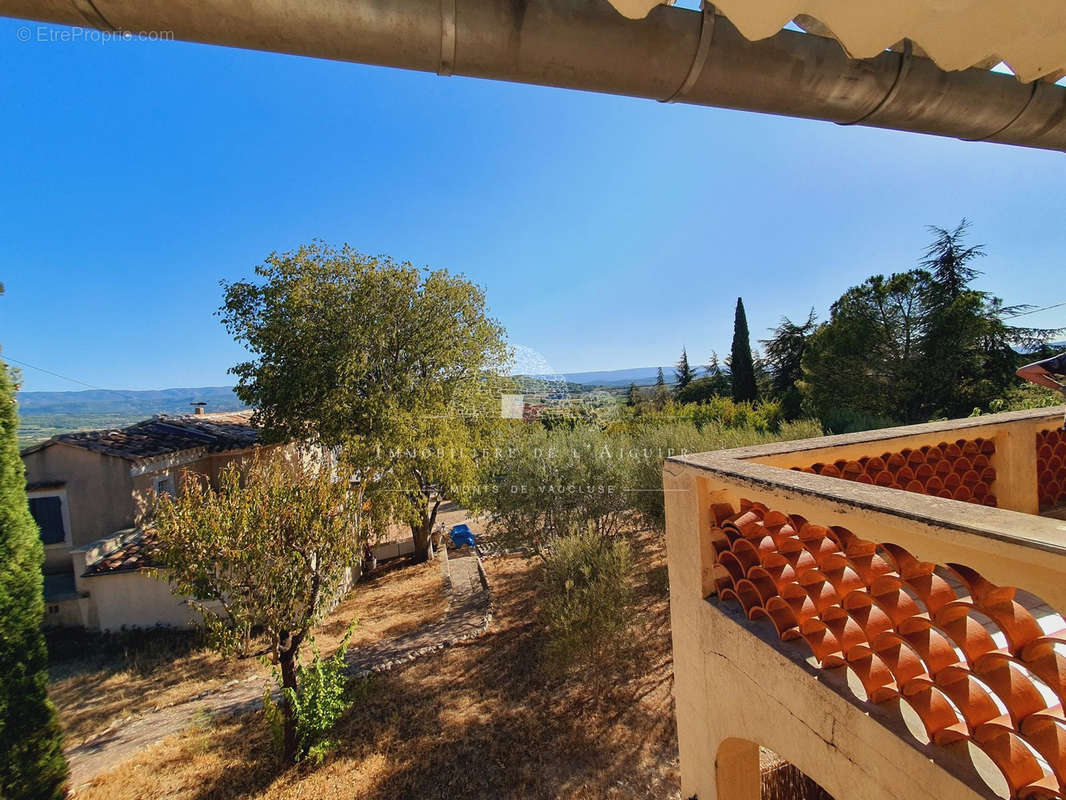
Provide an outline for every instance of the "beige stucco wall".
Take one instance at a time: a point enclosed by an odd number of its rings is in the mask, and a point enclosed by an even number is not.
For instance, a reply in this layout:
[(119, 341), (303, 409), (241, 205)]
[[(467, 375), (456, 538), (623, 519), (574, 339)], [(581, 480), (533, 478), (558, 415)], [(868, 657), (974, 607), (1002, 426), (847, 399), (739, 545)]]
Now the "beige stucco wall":
[[(23, 456), (27, 483), (58, 481), (65, 483), (70, 524), (71, 547), (76, 548), (134, 523), (134, 507), (131, 493), (133, 484), (129, 474), (129, 463), (121, 459), (60, 443), (56, 443)], [(69, 547), (50, 547), (47, 552), (46, 570), (51, 572), (61, 571), (70, 567)]]
[(57, 627), (85, 627), (85, 622), (83, 616), (83, 606), (85, 602), (83, 598), (66, 598), (61, 600), (46, 602), (44, 618), (41, 625), (46, 628)]
[(139, 570), (115, 574), (95, 576), (84, 580), (90, 591), (95, 606), (99, 628), (103, 631), (116, 631), (123, 628), (164, 626), (177, 627), (191, 627), (199, 618), (198, 613), (184, 599), (174, 596), (167, 581), (153, 576), (149, 571)]

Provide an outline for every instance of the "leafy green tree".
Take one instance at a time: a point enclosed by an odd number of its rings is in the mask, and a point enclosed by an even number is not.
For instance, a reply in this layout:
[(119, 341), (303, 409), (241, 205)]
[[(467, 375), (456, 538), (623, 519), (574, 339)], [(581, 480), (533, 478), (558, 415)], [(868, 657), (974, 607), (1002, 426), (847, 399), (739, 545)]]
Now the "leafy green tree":
[(757, 388), (755, 371), (746, 316), (742, 298), (738, 298), (735, 314), (734, 331), (729, 365), (731, 370), (733, 399), (738, 402), (747, 401), (751, 402), (757, 399)]
[(497, 542), (508, 548), (518, 548), (543, 557), (559, 538), (590, 530), (601, 536), (616, 535), (625, 521), (625, 514), (632, 501), (629, 491), (631, 461), (615, 448), (625, 441), (592, 425), (579, 425), (575, 427), (546, 429), (542, 426), (523, 426), (513, 429), (505, 444), (483, 461), (483, 485), (493, 488), (471, 498), (472, 507), (490, 514), (492, 530)]
[(438, 507), (445, 496), (459, 499), (464, 486), (475, 484), (475, 454), (492, 447), (503, 426), (498, 399), (506, 384), (501, 371), (509, 357), (502, 326), (488, 314), (482, 289), (444, 270), (424, 271), (386, 257), (368, 257), (346, 246), (338, 250), (316, 242), (289, 253), (273, 254), (255, 270), (259, 280), (225, 284), (225, 302), (220, 312), (229, 332), (250, 350), (254, 358), (235, 367), (238, 397), (256, 409), (256, 418), (270, 440), (306, 440), (342, 450), (379, 521), (390, 518), (410, 524), (419, 558), (427, 559)]
[[(938, 416), (964, 416), (1003, 397), (1013, 384), (1017, 358), (1015, 346), (1028, 351), (1057, 331), (1009, 326), (1005, 320), (1020, 309), (1003, 306), (1000, 299), (970, 286), (979, 273), (972, 263), (985, 253), (981, 245), (966, 246), (967, 221), (952, 229), (931, 228), (934, 238), (918, 268), (905, 273), (873, 277), (851, 289), (833, 304), (829, 321), (807, 337), (802, 361), (804, 403), (829, 429), (840, 430), (890, 421), (915, 422)], [(789, 354), (798, 350), (800, 330), (784, 330), (780, 349)]]
[(42, 566), (44, 559), (42, 540), (28, 508), (23, 464), (18, 451), (17, 434), (18, 421), (14, 381), (7, 365), (0, 361), (0, 545), (0, 742), (0, 796), (8, 800), (27, 800), (65, 797), (68, 772), (61, 745), (61, 733), (53, 706), (47, 696), (47, 650), (40, 627), (44, 615)]
[(706, 402), (712, 398), (721, 394), (721, 392), (713, 379), (708, 376), (704, 376), (693, 380), (686, 386), (676, 392), (676, 399), (678, 403), (685, 404)]
[(932, 277), (922, 269), (888, 276), (873, 276), (860, 285), (850, 289), (831, 306), (829, 320), (810, 337), (803, 359), (803, 387), (810, 410), (822, 420), (841, 408), (908, 422), (920, 420), (923, 412), (920, 382), (923, 367), (921, 346), (928, 319), (923, 301)]
[(675, 369), (675, 391), (679, 392), (685, 389), (694, 379), (696, 375), (696, 370), (690, 366), (687, 354), (687, 350), (683, 347), (682, 353)]
[(636, 407), (641, 401), (641, 394), (635, 383), (631, 383), (626, 396), (626, 405), (631, 408)]
[(995, 399), (1004, 397), (1014, 380), (1017, 359), (1015, 345), (1026, 351), (1045, 341), (1057, 331), (1008, 326), (1004, 319), (1022, 308), (1005, 308), (1000, 299), (972, 287), (972, 283), (981, 273), (972, 264), (986, 253), (982, 245), (966, 246), (965, 239), (969, 231), (969, 222), (964, 218), (954, 230), (929, 226), (934, 239), (924, 254), (921, 266), (932, 274), (925, 300), (928, 321), (922, 345), (924, 369), (921, 384), (927, 414), (953, 417), (968, 415), (974, 408), (986, 406)]
[(803, 380), (802, 360), (811, 336), (818, 327), (813, 307), (803, 323), (794, 323), (787, 317), (783, 317), (780, 323), (772, 332), (772, 338), (762, 341), (765, 353), (765, 359), (771, 375), (772, 394), (781, 401), (784, 413), (787, 419), (796, 419), (801, 415), (802, 395), (798, 385)]
[(659, 367), (657, 373), (656, 381), (655, 382), (655, 386), (660, 387), (665, 386), (665, 377), (663, 371), (661, 367)]
[(155, 528), (165, 573), (177, 594), (190, 597), (200, 612), (211, 642), (225, 655), (233, 655), (245, 645), (248, 630), (261, 630), (269, 639), (269, 649), (281, 675), (284, 757), (290, 762), (299, 755), (300, 734), (294, 698), (304, 697), (298, 685), (297, 665), (301, 646), (350, 578), (365, 542), (358, 516), (364, 512), (361, 494), (349, 491), (349, 470), (303, 455), (285, 461), (276, 458), (253, 464), (242, 472), (234, 463), (223, 470), (216, 490), (205, 478), (188, 474), (179, 497), (161, 496), (155, 512)]

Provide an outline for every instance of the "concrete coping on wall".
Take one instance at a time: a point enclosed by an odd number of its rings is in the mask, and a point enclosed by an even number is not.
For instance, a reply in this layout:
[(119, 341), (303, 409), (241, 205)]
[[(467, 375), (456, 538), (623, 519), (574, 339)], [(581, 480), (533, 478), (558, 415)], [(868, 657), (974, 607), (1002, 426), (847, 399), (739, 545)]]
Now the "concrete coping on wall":
[(888, 444), (895, 440), (942, 436), (964, 432), (979, 433), (981, 428), (994, 429), (1020, 424), (1061, 426), (1066, 406), (1005, 413), (950, 421), (738, 448), (707, 453), (675, 456), (667, 459), (667, 471), (674, 464), (708, 473), (743, 487), (808, 498), (903, 519), (938, 530), (997, 540), (1031, 550), (1066, 557), (1066, 525), (1063, 521), (1005, 509), (983, 506), (798, 471), (757, 462), (759, 458), (833, 449), (860, 444)]
[(1022, 422), (1041, 422), (1054, 423), (1055, 427), (1062, 426), (1066, 405), (1054, 407), (1009, 412), (864, 431), (853, 433), (818, 437), (802, 440), (780, 441), (767, 444), (735, 448), (717, 453), (732, 453), (734, 458), (749, 459), (772, 455), (833, 448), (847, 445), (880, 442), (888, 443), (893, 440), (924, 435), (945, 434), (1006, 425)]

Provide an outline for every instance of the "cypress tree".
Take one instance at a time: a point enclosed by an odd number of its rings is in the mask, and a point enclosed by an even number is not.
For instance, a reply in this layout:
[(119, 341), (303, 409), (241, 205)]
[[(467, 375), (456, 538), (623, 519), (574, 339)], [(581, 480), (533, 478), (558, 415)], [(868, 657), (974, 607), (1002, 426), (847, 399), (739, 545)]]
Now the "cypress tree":
[(754, 401), (757, 396), (755, 373), (750, 343), (749, 332), (742, 298), (738, 298), (736, 309), (730, 363), (732, 378), (732, 394), (734, 401)]
[(683, 346), (683, 351), (675, 369), (676, 389), (679, 392), (689, 385), (695, 377), (695, 369), (690, 366), (687, 356), (687, 351)]
[(661, 367), (659, 367), (655, 384), (657, 387), (665, 385), (665, 379), (663, 371)]
[(60, 731), (54, 708), (47, 697), (47, 650), (40, 627), (43, 617), (43, 546), (26, 498), (24, 470), (17, 444), (17, 417), (13, 381), (6, 363), (0, 362), (0, 631), (0, 787), (0, 796), (8, 800), (28, 800), (32, 798), (64, 798), (68, 771), (62, 752)]

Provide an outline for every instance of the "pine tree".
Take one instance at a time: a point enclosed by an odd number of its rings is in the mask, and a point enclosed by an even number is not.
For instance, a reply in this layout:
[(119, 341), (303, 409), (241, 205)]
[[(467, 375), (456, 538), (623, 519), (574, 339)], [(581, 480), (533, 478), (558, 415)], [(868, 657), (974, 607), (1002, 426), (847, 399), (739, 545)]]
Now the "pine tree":
[(705, 367), (705, 371), (709, 377), (714, 378), (721, 376), (722, 372), (721, 366), (716, 352), (712, 350), (712, 354), (709, 364)]
[(708, 380), (710, 381), (710, 393), (713, 395), (728, 395), (731, 391), (731, 378), (722, 367), (718, 356), (716, 352), (712, 351), (712, 356), (709, 363), (705, 368)]
[(732, 375), (732, 393), (734, 401), (754, 401), (757, 396), (757, 391), (754, 364), (750, 343), (749, 332), (742, 298), (738, 298), (735, 315), (734, 332), (731, 351), (730, 364)]
[(964, 217), (958, 226), (952, 231), (934, 226), (928, 226), (928, 230), (934, 235), (934, 239), (923, 255), (920, 267), (927, 270), (932, 274), (935, 284), (943, 293), (949, 302), (956, 300), (967, 289), (969, 285), (981, 272), (969, 264), (976, 259), (986, 255), (983, 245), (963, 246), (963, 240), (969, 231), (970, 223)]
[(695, 369), (690, 366), (687, 356), (686, 348), (683, 347), (682, 353), (675, 370), (676, 386), (676, 391), (679, 392), (686, 388), (691, 383), (695, 377)]
[(767, 365), (772, 376), (772, 391), (775, 397), (780, 400), (786, 417), (792, 420), (800, 415), (801, 407), (801, 393), (798, 386), (803, 377), (802, 360), (811, 336), (818, 327), (813, 307), (804, 323), (794, 323), (787, 317), (783, 317), (781, 323), (772, 332), (772, 338), (761, 341), (765, 349)]
[(660, 366), (658, 369), (656, 381), (654, 386), (660, 387), (665, 385), (665, 379), (663, 371)]
[(7, 365), (0, 361), (0, 629), (0, 797), (10, 800), (65, 797), (68, 770), (61, 748), (61, 735), (54, 708), (47, 697), (47, 650), (40, 627), (44, 612), (42, 571), (43, 546), (26, 499), (24, 470), (17, 444), (17, 414), (13, 381)]
[(629, 407), (634, 407), (638, 405), (640, 400), (640, 392), (635, 383), (631, 383), (627, 393), (626, 405)]

